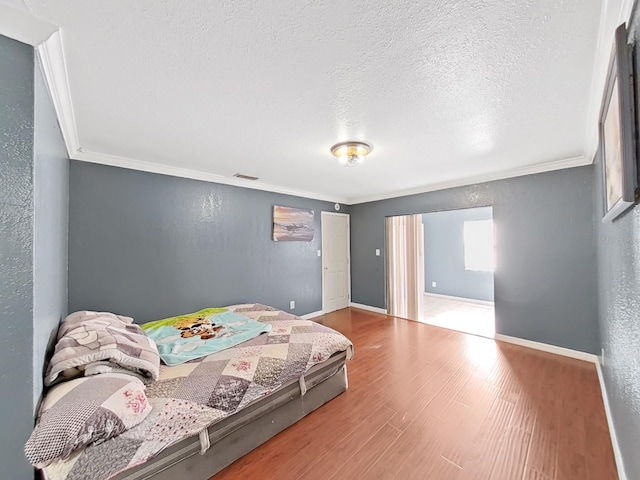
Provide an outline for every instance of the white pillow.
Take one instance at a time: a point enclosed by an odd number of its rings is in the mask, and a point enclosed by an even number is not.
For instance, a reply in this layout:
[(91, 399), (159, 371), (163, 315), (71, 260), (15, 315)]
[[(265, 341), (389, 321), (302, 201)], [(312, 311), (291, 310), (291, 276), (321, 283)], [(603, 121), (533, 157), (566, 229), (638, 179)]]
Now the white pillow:
[(147, 400), (144, 384), (136, 377), (125, 374), (101, 374), (95, 376), (79, 378), (57, 385), (48, 392), (42, 404), (36, 426), (25, 446), (25, 454), (32, 465), (42, 468), (54, 460), (68, 457), (72, 452), (89, 444), (100, 443), (120, 434), (142, 422), (151, 411), (151, 406)]

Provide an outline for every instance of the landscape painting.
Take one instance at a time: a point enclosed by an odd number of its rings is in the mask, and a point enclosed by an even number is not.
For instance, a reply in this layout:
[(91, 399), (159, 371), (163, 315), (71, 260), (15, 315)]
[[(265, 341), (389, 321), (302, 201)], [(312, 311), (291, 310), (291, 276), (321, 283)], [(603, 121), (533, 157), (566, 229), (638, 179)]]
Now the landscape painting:
[(600, 151), (603, 179), (603, 222), (610, 222), (635, 205), (635, 193), (638, 188), (636, 142), (636, 120), (634, 102), (633, 63), (631, 55), (633, 49), (627, 44), (628, 33), (623, 23), (616, 29), (614, 46), (610, 63), (601, 110), (599, 126), (600, 132)]
[(314, 239), (314, 210), (310, 210), (280, 206), (274, 206), (273, 221), (273, 241), (304, 241), (308, 242)]
[(604, 162), (606, 211), (611, 211), (615, 204), (623, 198), (623, 160), (622, 149), (619, 100), (618, 87), (617, 81), (614, 85), (610, 100), (609, 107), (603, 120), (603, 124)]

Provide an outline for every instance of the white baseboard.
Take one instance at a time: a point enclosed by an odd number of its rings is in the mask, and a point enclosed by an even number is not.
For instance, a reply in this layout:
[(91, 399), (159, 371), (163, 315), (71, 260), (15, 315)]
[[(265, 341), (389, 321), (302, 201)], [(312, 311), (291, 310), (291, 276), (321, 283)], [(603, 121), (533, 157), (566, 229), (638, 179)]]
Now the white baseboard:
[(424, 292), (424, 296), (428, 296), (432, 297), (458, 301), (467, 303), (485, 305), (494, 307), (494, 302), (487, 301), (475, 299), (454, 296), (429, 292)]
[(628, 480), (625, 472), (621, 450), (617, 439), (607, 392), (600, 361), (596, 361), (596, 369), (601, 389), (602, 396), (608, 425), (616, 464), (619, 478), (621, 480)]
[(514, 344), (546, 352), (590, 362), (596, 364), (598, 363), (598, 358), (596, 355), (584, 352), (566, 348), (548, 344), (500, 334), (495, 333), (495, 340)]
[(366, 305), (352, 302), (350, 302), (349, 305), (351, 307), (369, 311), (372, 312), (381, 314), (386, 315), (388, 310), (380, 308)]
[(301, 318), (307, 320), (312, 319), (319, 316), (323, 315), (323, 311), (315, 311), (317, 312), (312, 312), (301, 316)]

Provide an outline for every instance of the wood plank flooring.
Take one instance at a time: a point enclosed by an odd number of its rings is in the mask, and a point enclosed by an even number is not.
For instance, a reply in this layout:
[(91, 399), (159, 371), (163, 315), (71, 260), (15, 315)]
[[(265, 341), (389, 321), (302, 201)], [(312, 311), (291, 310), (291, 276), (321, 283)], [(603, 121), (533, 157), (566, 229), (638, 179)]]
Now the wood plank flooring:
[(348, 365), (349, 390), (214, 476), (211, 480), (248, 479), (335, 479), (551, 480), (556, 479), (605, 480), (618, 478), (596, 371), (592, 364), (415, 322), (354, 309), (346, 309), (315, 319), (347, 335), (355, 345), (355, 357)]

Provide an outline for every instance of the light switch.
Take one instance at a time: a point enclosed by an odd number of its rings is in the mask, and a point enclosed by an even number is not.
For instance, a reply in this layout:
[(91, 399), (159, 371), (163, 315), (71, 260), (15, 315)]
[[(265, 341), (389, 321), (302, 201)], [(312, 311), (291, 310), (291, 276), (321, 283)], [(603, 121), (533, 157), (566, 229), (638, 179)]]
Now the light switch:
[(375, 252), (376, 256), (380, 256), (380, 249), (376, 249)]
[(321, 257), (321, 251), (319, 248), (317, 251), (317, 256), (320, 257)]

